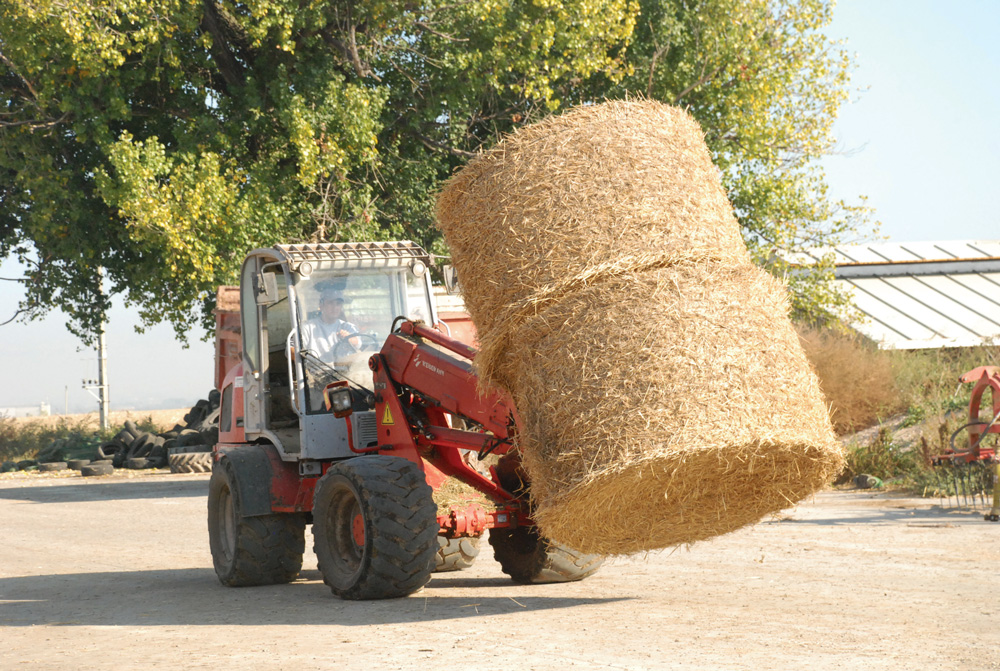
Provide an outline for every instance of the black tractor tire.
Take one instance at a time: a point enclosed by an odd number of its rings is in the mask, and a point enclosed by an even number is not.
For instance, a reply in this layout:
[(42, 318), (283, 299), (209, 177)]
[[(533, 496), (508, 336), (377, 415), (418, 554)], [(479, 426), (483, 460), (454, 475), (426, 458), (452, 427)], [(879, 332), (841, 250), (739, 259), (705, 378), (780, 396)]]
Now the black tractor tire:
[(223, 586), (238, 587), (289, 583), (297, 577), (301, 569), (305, 545), (304, 537), (306, 516), (301, 514), (276, 514), (248, 517), (243, 516), (235, 471), (227, 459), (213, 467), (209, 485), (208, 504), (208, 527), (211, 552), (216, 573)]
[(54, 462), (39, 463), (38, 470), (42, 472), (52, 472), (66, 470), (68, 467), (68, 463), (64, 461)]
[(207, 413), (209, 404), (207, 400), (203, 399), (197, 402), (183, 418), (183, 420), (188, 426), (192, 426), (202, 421)]
[(212, 452), (192, 452), (188, 453), (169, 454), (167, 458), (171, 473), (207, 473), (212, 471)]
[(217, 426), (219, 421), (219, 417), (221, 413), (219, 407), (216, 407), (208, 412), (199, 424), (198, 428), (200, 431)]
[[(143, 431), (140, 431), (135, 423), (131, 420), (127, 420), (124, 424), (124, 431), (130, 435), (133, 439), (139, 437)], [(129, 439), (123, 436), (122, 439), (127, 445), (130, 441)]]
[(166, 454), (147, 457), (148, 465), (149, 468), (156, 469), (166, 468), (169, 462)]
[(154, 445), (154, 435), (147, 432), (139, 435), (131, 444), (128, 450), (127, 459), (146, 458)]
[(79, 471), (83, 467), (89, 465), (93, 461), (86, 459), (72, 459), (67, 462), (69, 468), (75, 470)]
[(518, 527), (514, 529), (496, 528), (489, 531), (489, 543), (493, 547), (495, 559), (500, 563), (502, 570), (516, 582), (523, 584), (536, 584), (566, 582), (581, 580), (595, 573), (603, 563), (603, 557), (578, 552), (539, 536), (535, 527)]
[(204, 444), (194, 444), (196, 445), (178, 446), (171, 447), (167, 450), (168, 455), (175, 454), (202, 453), (212, 451), (212, 446)]
[(467, 569), (472, 566), (480, 551), (480, 537), (469, 537), (449, 539), (438, 535), (438, 548), (435, 558), (434, 572), (447, 572)]
[(168, 452), (162, 439), (158, 439), (159, 443), (154, 443), (147, 457), (147, 458), (159, 461), (162, 460), (165, 465)]
[(117, 439), (100, 444), (97, 450), (97, 460), (113, 460), (118, 453), (123, 453), (126, 449), (124, 445), (118, 440)]
[(175, 447), (184, 447), (192, 445), (204, 444), (200, 432), (192, 431), (189, 433), (182, 433), (175, 441)]
[(80, 470), (81, 476), (87, 477), (109, 475), (114, 472), (114, 468), (109, 461), (99, 461), (83, 467)]
[(433, 569), (439, 530), (436, 505), (421, 469), (414, 463), (398, 457), (377, 455), (352, 458), (332, 466), (316, 485), (313, 510), (314, 548), (324, 580), (335, 595), (345, 599), (362, 600), (405, 597), (427, 584)]
[(218, 441), (218, 427), (211, 427), (200, 431), (199, 436), (202, 442), (209, 445), (215, 445)]

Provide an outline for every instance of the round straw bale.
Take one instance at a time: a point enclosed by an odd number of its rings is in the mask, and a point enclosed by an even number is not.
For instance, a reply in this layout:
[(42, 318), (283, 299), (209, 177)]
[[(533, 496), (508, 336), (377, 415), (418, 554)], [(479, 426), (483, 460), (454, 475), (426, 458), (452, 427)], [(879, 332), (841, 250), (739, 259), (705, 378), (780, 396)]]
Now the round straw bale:
[(682, 264), (666, 269), (617, 277), (574, 294), (529, 318), (499, 364), (523, 421), (522, 456), (531, 481), (536, 520), (545, 535), (585, 553), (620, 554), (692, 542), (736, 529), (797, 502), (829, 482), (839, 469), (842, 459), (817, 382), (786, 315), (788, 308), (784, 287), (764, 272), (751, 266), (728, 267), (718, 264)]
[(685, 111), (651, 101), (620, 101), (579, 108), (518, 130), (492, 149), (475, 158), (447, 182), (438, 200), (437, 219), (447, 239), (461, 281), (467, 308), (479, 330), (497, 328), (508, 318), (505, 311), (532, 295), (536, 289), (602, 264), (620, 261), (623, 254), (653, 251), (661, 255), (709, 253), (717, 257), (750, 263), (746, 248), (699, 126)]
[(787, 296), (781, 284), (752, 265), (698, 125), (685, 113), (652, 101), (606, 103), (582, 108), (517, 131), (452, 177), (439, 197), (438, 214), (482, 348), (474, 363), (482, 380), (510, 391), (522, 420), (521, 453), (531, 483), (534, 517), (544, 535), (585, 553), (620, 554), (691, 542), (726, 532), (794, 503), (829, 481), (841, 462), (822, 396), (788, 317)]

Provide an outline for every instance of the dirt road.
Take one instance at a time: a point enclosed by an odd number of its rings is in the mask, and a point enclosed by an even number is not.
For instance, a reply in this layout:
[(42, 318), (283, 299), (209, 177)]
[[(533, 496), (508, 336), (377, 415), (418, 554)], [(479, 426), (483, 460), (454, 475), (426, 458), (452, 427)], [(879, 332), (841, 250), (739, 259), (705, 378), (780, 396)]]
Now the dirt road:
[(486, 549), (471, 571), (437, 575), (424, 591), (407, 599), (366, 603), (338, 601), (321, 582), (311, 551), (302, 578), (292, 585), (237, 589), (221, 588), (212, 571), (205, 522), (207, 476), (148, 475), (136, 478), (47, 479), (21, 474), (0, 479), (0, 669), (338, 669), (490, 669), (625, 669), (954, 670), (1000, 669), (1000, 525), (983, 522), (982, 515), (940, 508), (937, 503), (856, 492), (828, 492), (777, 519), (691, 548), (610, 562), (595, 576), (581, 583), (525, 587), (507, 581)]

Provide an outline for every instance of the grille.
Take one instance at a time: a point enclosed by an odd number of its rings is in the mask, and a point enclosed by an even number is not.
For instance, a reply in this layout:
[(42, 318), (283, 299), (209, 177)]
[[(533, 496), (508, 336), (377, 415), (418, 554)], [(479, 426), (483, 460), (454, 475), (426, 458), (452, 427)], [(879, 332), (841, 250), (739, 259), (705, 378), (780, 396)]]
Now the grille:
[(376, 445), (378, 441), (378, 430), (376, 416), (375, 412), (357, 412), (352, 414), (352, 418), (354, 423), (353, 430), (356, 450)]

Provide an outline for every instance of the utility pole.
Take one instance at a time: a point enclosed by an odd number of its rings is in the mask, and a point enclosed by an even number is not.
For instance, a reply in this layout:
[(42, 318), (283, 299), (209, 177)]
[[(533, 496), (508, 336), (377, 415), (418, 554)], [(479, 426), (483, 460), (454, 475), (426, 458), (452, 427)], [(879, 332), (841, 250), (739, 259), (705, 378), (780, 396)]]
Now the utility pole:
[[(99, 375), (98, 379), (99, 385), (99, 419), (101, 431), (106, 431), (109, 427), (110, 402), (109, 395), (109, 388), (107, 380), (107, 358), (105, 332), (105, 327), (106, 323), (102, 320), (98, 337)], [(102, 278), (102, 291), (103, 289), (103, 276)]]
[[(99, 327), (97, 346), (99, 362), (98, 380), (83, 380), (83, 387), (97, 399), (99, 404), (99, 423), (101, 431), (109, 429), (110, 402), (109, 395), (109, 387), (107, 379), (107, 359), (105, 333), (106, 329), (106, 321), (103, 319)], [(103, 281), (104, 271), (103, 267), (97, 267), (99, 296), (103, 297)], [(97, 394), (93, 393), (92, 389), (97, 389)]]

